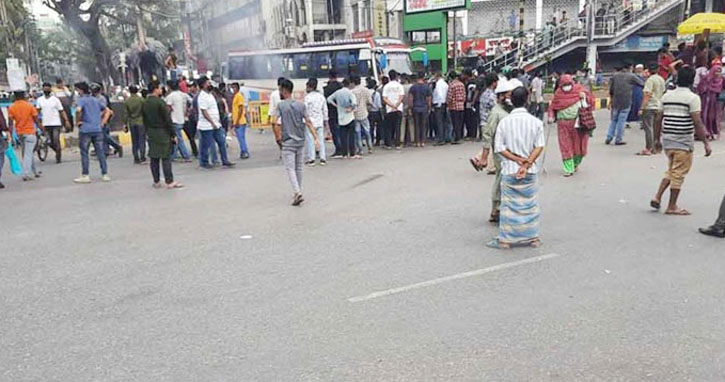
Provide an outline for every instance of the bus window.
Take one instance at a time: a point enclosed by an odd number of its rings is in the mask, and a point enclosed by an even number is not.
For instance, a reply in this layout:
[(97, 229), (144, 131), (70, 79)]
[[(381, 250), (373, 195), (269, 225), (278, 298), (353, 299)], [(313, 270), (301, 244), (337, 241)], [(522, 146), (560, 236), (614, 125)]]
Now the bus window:
[[(328, 77), (329, 71), (332, 69), (331, 54), (330, 52), (316, 52), (311, 54), (311, 59), (313, 72), (311, 73), (314, 77), (323, 78)], [(338, 76), (340, 75), (338, 72)]]
[(307, 78), (314, 77), (315, 75), (311, 60), (311, 54), (307, 53), (299, 53), (293, 55), (294, 67), (294, 71), (291, 77), (296, 78)]
[(334, 53), (334, 61), (333, 66), (336, 72), (339, 77), (345, 78), (349, 76), (349, 60), (350, 62), (349, 52), (345, 51), (338, 51)]

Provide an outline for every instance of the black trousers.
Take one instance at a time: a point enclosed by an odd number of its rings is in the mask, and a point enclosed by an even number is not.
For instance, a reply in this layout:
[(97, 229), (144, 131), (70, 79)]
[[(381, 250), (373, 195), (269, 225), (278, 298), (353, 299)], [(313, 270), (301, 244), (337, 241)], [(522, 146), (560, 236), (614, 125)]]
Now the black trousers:
[(345, 156), (354, 156), (356, 152), (355, 137), (355, 121), (353, 120), (352, 122), (346, 125), (339, 125), (339, 138), (341, 146), (340, 155)]
[(169, 158), (150, 158), (150, 166), (153, 179), (155, 184), (160, 182), (160, 163), (163, 170), (163, 172), (166, 184), (170, 184), (174, 182), (173, 177), (171, 159)]
[(387, 113), (385, 119), (385, 146), (392, 147), (395, 140), (396, 134), (399, 133), (401, 123), (402, 119), (402, 112), (398, 111), (394, 111), (396, 112)]
[(375, 145), (379, 145), (381, 139), (383, 135), (382, 133), (383, 129), (383, 120), (381, 112), (377, 111), (378, 112), (370, 112), (368, 117), (370, 128), (371, 139), (374, 139)]
[(193, 155), (196, 157), (198, 156), (198, 149), (195, 138), (197, 129), (195, 120), (190, 119), (190, 120), (186, 122), (183, 129), (189, 141)]
[(425, 143), (428, 135), (429, 112), (417, 112), (413, 111), (413, 116), (415, 124), (415, 143)]
[(461, 140), (463, 136), (464, 112), (463, 110), (459, 111), (453, 110), (449, 110), (453, 127), (453, 142), (457, 142)]
[(479, 123), (478, 119), (478, 114), (475, 109), (470, 108), (465, 110), (465, 119), (466, 137), (468, 138), (475, 139), (477, 135)]
[(60, 136), (60, 132), (62, 128), (61, 126), (45, 126), (48, 136), (50, 140), (50, 147), (54, 150), (57, 162), (61, 162), (61, 151)]

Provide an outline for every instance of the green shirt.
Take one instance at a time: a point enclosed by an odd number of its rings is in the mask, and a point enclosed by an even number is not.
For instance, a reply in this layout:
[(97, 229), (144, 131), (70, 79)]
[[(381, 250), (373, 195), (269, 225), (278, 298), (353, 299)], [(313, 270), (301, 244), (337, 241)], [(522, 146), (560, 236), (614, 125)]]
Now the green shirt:
[(143, 104), (142, 110), (142, 120), (146, 131), (149, 148), (148, 154), (150, 158), (169, 158), (172, 147), (172, 137), (176, 135), (170, 118), (168, 109), (164, 101), (157, 97), (153, 96), (149, 96)]
[(136, 125), (143, 125), (143, 119), (142, 112), (144, 100), (141, 96), (133, 95), (124, 102), (125, 120), (127, 126)]
[(658, 74), (653, 74), (646, 80), (643, 92), (651, 94), (648, 103), (645, 107), (646, 110), (662, 110), (662, 98), (665, 92), (666, 85), (664, 79)]
[(501, 104), (497, 103), (491, 110), (489, 114), (487, 119), (485, 128), (482, 134), (482, 140), (484, 148), (488, 148), (492, 147), (497, 127), (500, 121), (509, 114)]
[(578, 118), (578, 114), (581, 104), (580, 102), (576, 102), (570, 106), (557, 112), (557, 120), (574, 120)]

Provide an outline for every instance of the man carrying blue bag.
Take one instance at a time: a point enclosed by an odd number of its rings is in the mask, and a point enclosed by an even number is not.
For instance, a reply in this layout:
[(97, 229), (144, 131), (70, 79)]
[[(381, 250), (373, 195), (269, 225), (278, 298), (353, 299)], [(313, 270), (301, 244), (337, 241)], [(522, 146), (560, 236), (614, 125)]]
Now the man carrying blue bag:
[[(17, 175), (21, 174), (21, 166), (12, 148), (8, 149), (11, 135), (8, 129), (6, 121), (2, 111), (0, 108), (0, 178), (1, 178), (5, 160), (5, 156), (7, 156), (10, 163), (11, 172)], [(5, 188), (4, 184), (0, 181), (0, 190)]]

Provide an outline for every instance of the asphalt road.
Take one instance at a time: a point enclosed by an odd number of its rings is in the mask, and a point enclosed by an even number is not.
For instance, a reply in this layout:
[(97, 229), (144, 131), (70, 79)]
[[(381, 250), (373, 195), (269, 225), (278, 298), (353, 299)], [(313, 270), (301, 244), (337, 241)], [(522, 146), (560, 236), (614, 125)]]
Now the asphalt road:
[[(542, 248), (495, 251), (483, 246), (496, 232), (487, 221), (492, 177), (473, 171), (466, 159), (479, 148), (474, 144), (376, 153), (362, 160), (337, 161), (305, 170), (306, 204), (301, 208), (290, 207), (291, 191), (269, 134), (251, 133), (252, 158), (233, 169), (201, 170), (194, 164), (175, 164), (176, 177), (188, 186), (182, 190), (153, 190), (148, 167), (131, 164), (131, 158), (110, 159), (111, 184), (73, 185), (80, 168), (76, 155), (61, 165), (41, 164), (45, 177), (25, 184), (4, 173), (7, 188), (0, 193), (0, 381), (725, 381), (725, 241), (698, 235), (696, 228), (712, 223), (725, 187), (725, 143), (715, 143), (713, 157), (703, 158), (701, 144), (680, 203), (694, 213), (689, 217), (672, 217), (650, 211), (648, 204), (665, 168), (665, 157), (636, 157), (644, 138), (638, 129), (627, 130), (628, 147), (604, 146), (607, 112), (598, 112), (599, 126), (581, 171), (573, 178), (562, 178), (554, 131), (541, 184)], [(90, 174), (98, 179), (95, 161)]]

